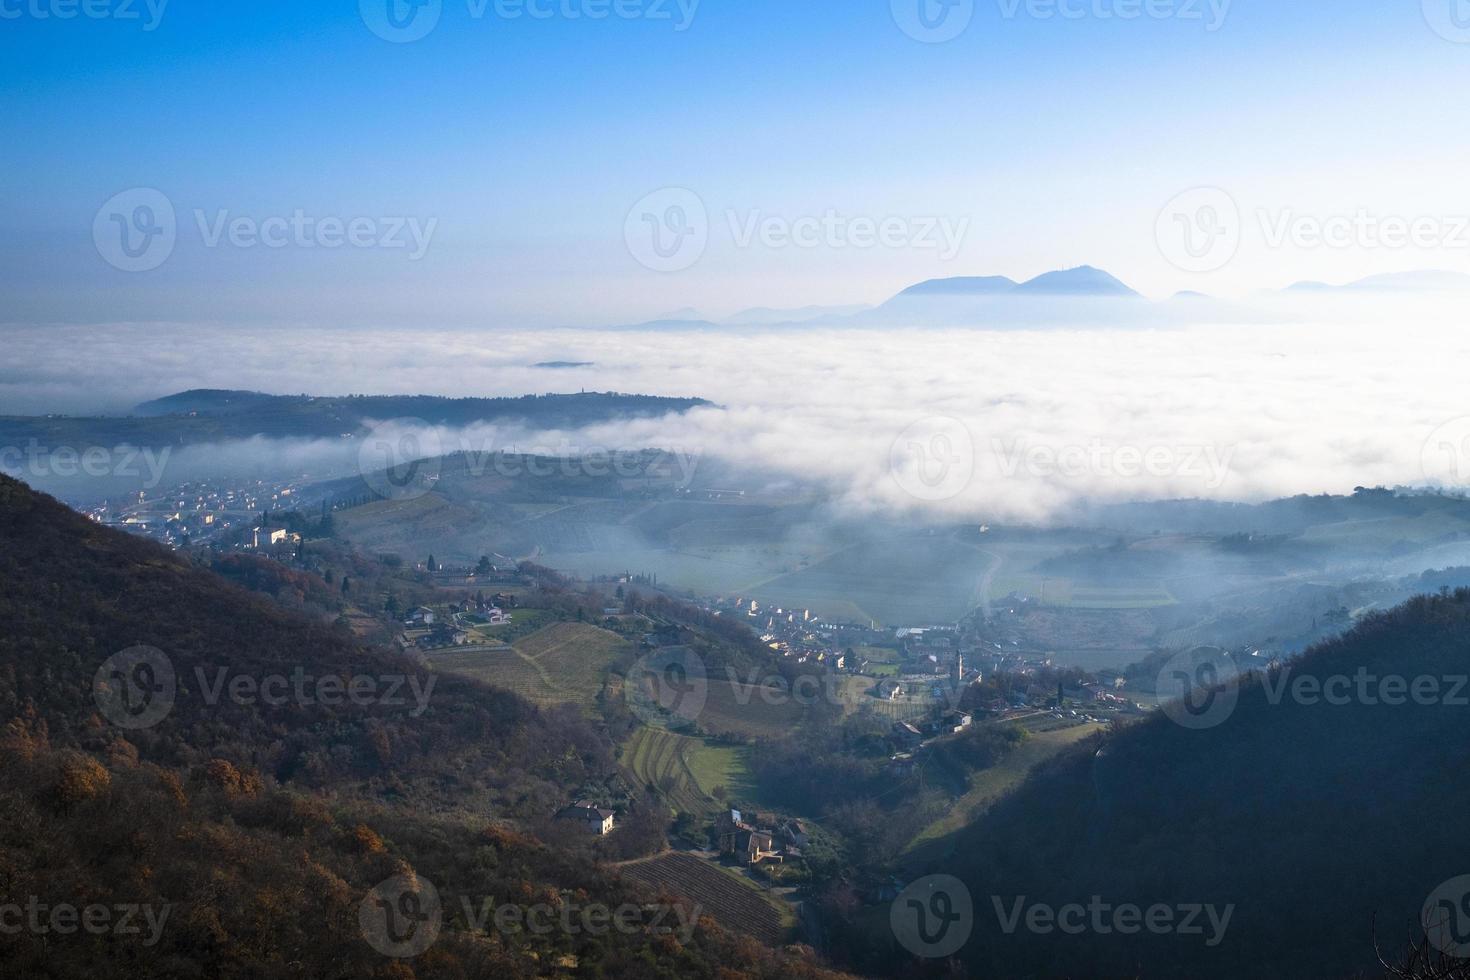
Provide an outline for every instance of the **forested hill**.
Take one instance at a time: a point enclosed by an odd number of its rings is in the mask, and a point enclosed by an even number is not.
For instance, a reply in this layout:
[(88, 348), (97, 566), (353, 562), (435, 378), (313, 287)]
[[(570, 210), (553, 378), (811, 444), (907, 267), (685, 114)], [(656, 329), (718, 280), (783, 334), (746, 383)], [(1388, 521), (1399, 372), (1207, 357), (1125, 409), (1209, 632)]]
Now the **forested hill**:
[[(579, 786), (614, 771), (604, 739), (577, 715), (546, 714), (511, 694), (424, 671), (415, 662), (359, 645), (347, 635), (274, 607), (149, 542), (95, 524), (8, 478), (0, 477), (0, 796), (0, 906), (123, 905), (169, 910), (166, 925), (151, 945), (147, 936), (0, 930), (0, 973), (9, 976), (109, 976), (544, 977), (547, 963), (580, 963), (595, 975), (713, 977), (720, 967), (744, 977), (826, 976), (807, 962), (735, 939), (702, 920), (687, 938), (644, 930), (541, 934), (470, 929), (461, 902), (560, 906), (571, 897), (612, 907), (654, 899), (599, 868), (579, 846), (546, 845), (540, 831)], [(388, 879), (433, 883), (445, 909), (443, 934), (418, 958), (391, 959), (369, 945), (358, 916), (371, 890)]]
[[(439, 677), (423, 711), (413, 703), (413, 682), (423, 690), (429, 678), (414, 661), (361, 645), (326, 626), (293, 615), (188, 563), (154, 543), (101, 526), (8, 478), (0, 479), (0, 618), (7, 626), (0, 638), (0, 710), (43, 720), (52, 744), (102, 750), (125, 737), (146, 761), (187, 762), (220, 757), (278, 779), (321, 783), (382, 777), (386, 761), (394, 761), (395, 779), (429, 777), (445, 756), (473, 750), (486, 765), (534, 764), (553, 730), (529, 705), (506, 693)], [(399, 710), (376, 705), (368, 709), (289, 703), (279, 706), (208, 697), (222, 667), (228, 679), (291, 675), (298, 667), (311, 676), (367, 674), (405, 677), (398, 695), (408, 702)], [(170, 712), (155, 724), (129, 732), (101, 719), (93, 688), (94, 676), (108, 657), (143, 644), (166, 655), (178, 687)]]
[(614, 393), (547, 394), (508, 398), (447, 398), (431, 396), (344, 396), (272, 395), (246, 391), (190, 390), (138, 406), (133, 415), (113, 417), (0, 417), (0, 444), (23, 446), (34, 440), (43, 446), (125, 443), (140, 446), (188, 445), (256, 436), (330, 438), (363, 434), (371, 423), (399, 419), (453, 427), (485, 422), (519, 422), (536, 429), (567, 429), (620, 420), (681, 413), (710, 404), (698, 398), (674, 398)]
[[(1082, 975), (1261, 977), (1384, 976), (1374, 943), (1396, 964), (1419, 929), (1421, 908), (1442, 883), (1470, 873), (1470, 686), (1470, 590), (1417, 599), (1391, 612), (1374, 615), (1345, 637), (1314, 649), (1288, 669), (1242, 685), (1234, 710), (1217, 726), (1188, 729), (1161, 715), (1082, 747), (1057, 761), (953, 842), (976, 908), (976, 933), (965, 954), (975, 975), (1035, 976)], [(1037, 934), (1023, 926), (1008, 936), (997, 922), (996, 898), (1012, 911), (1017, 896), (1056, 907), (1097, 897), (1108, 903), (1235, 906), (1222, 942), (1212, 948), (1195, 935)]]

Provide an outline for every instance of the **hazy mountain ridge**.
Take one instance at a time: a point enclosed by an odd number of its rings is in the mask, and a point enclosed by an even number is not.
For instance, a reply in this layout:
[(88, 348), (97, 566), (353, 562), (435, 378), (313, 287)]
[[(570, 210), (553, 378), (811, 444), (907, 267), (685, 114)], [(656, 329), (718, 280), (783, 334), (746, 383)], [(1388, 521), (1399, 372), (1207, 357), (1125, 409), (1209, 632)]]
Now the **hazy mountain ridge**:
[[(1005, 329), (1068, 326), (1166, 325), (1181, 322), (1255, 322), (1271, 315), (1242, 299), (1227, 299), (1188, 289), (1159, 300), (1146, 297), (1109, 272), (1088, 264), (1072, 268), (1047, 271), (1022, 281), (1001, 275), (968, 275), (929, 279), (907, 287), (876, 307), (813, 306), (794, 310), (751, 309), (721, 320), (712, 319), (689, 307), (623, 328), (659, 330), (685, 329), (833, 327), (967, 327)], [(1306, 281), (1257, 294), (1259, 299), (1278, 300), (1376, 293), (1431, 294), (1470, 289), (1470, 275), (1449, 271), (1421, 270), (1374, 275), (1341, 285)], [(1277, 311), (1275, 315), (1296, 318), (1301, 311)]]
[(1287, 288), (1286, 292), (1324, 293), (1378, 291), (1449, 291), (1470, 289), (1470, 275), (1451, 271), (1431, 270), (1380, 274), (1341, 284), (1333, 284), (1316, 281), (1301, 281)]
[(539, 429), (568, 429), (606, 422), (678, 414), (711, 404), (701, 399), (593, 392), (494, 398), (451, 398), (425, 395), (345, 396), (275, 395), (256, 392), (201, 389), (182, 392), (141, 404), (133, 416), (0, 416), (0, 445), (25, 446), (33, 440), (43, 447), (93, 445), (179, 446), (261, 436), (335, 439), (366, 434), (371, 423), (406, 419), (432, 426), (460, 427), (483, 423), (523, 423)]

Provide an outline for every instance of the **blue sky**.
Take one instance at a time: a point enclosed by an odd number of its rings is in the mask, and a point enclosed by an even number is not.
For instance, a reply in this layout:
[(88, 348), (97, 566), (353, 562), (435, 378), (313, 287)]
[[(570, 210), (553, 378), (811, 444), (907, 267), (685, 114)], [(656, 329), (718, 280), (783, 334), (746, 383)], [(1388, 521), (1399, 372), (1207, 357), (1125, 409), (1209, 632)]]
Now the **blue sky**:
[[(745, 306), (875, 302), (924, 277), (1001, 273), (1018, 277), (1089, 262), (1156, 296), (1185, 288), (1224, 292), (1422, 267), (1470, 270), (1470, 250), (1451, 241), (1431, 247), (1270, 247), (1257, 212), (1323, 219), (1352, 212), (1453, 223), (1470, 209), (1463, 179), (1470, 139), (1464, 93), (1470, 46), (1435, 9), (1461, 0), (1347, 0), (1329, 5), (1237, 0), (1222, 10), (1202, 0), (1155, 0), (1170, 16), (1118, 19), (1131, 0), (1070, 0), (1071, 18), (1040, 1), (977, 0), (968, 29), (947, 43), (922, 43), (900, 29), (889, 0), (814, 3), (702, 0), (689, 17), (671, 0), (622, 0), (636, 17), (587, 18), (612, 0), (542, 2), (550, 16), (507, 18), (473, 0), (444, 0), (436, 28), (414, 43), (390, 43), (372, 33), (356, 1), (274, 4), (172, 0), (155, 19), (145, 1), (90, 0), (95, 17), (58, 18), (71, 0), (0, 0), (0, 116), (3, 321), (213, 320), (477, 325), (622, 322), (689, 305), (719, 316)], [(1176, 194), (1200, 186), (1223, 188), (1240, 207), (1245, 231), (1239, 254), (1223, 268), (1194, 273), (1171, 263), (1155, 238), (1156, 217)], [(108, 199), (137, 187), (158, 190), (176, 209), (177, 243), (160, 267), (131, 273), (110, 266), (94, 243), (94, 220)], [(646, 268), (628, 245), (626, 223), (635, 202), (665, 187), (690, 189), (705, 207), (708, 243), (694, 263), (669, 273)], [(900, 220), (914, 239), (928, 218), (965, 225), (953, 256), (914, 242), (867, 248), (843, 236), (808, 247), (736, 240), (736, 226), (759, 218), (787, 226), (832, 212), (845, 219)], [(207, 226), (240, 217), (256, 225), (301, 212), (308, 220), (369, 221), (379, 244), (401, 219), (432, 230), (421, 258), (378, 244), (324, 249), (311, 231), (278, 247), (207, 243)]]

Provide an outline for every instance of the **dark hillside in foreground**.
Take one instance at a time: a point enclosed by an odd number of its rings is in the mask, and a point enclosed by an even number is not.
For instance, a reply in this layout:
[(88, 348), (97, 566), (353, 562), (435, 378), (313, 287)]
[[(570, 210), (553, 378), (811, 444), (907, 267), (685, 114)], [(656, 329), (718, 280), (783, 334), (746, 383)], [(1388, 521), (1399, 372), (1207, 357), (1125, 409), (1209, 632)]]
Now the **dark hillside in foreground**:
[[(0, 708), (8, 713), (33, 712), (45, 722), (52, 743), (100, 750), (125, 734), (100, 718), (92, 681), (104, 659), (139, 644), (157, 648), (169, 658), (179, 687), (172, 711), (156, 725), (126, 734), (145, 761), (186, 764), (218, 757), (282, 780), (394, 782), (423, 777), (426, 792), (437, 794), (489, 789), (437, 770), (459, 771), (467, 760), (447, 764), (446, 753), (485, 753), (474, 760), (491, 768), (544, 761), (543, 745), (555, 752), (566, 743), (549, 737), (555, 727), (508, 693), (439, 677), (420, 711), (413, 690), (427, 691), (429, 675), (413, 661), (360, 645), (319, 623), (292, 615), (187, 563), (151, 542), (102, 527), (9, 479), (0, 478), (0, 618), (8, 625), (0, 643)], [(291, 675), (299, 668), (309, 677), (365, 675), (406, 678), (395, 697), (406, 702), (397, 708), (287, 704), (243, 704), (224, 696), (209, 704), (221, 668), (228, 678)], [(526, 801), (536, 806), (553, 784)]]
[[(550, 973), (624, 977), (826, 977), (804, 957), (766, 950), (700, 919), (688, 933), (660, 934), (648, 916), (622, 931), (475, 929), (464, 910), (491, 907), (642, 906), (659, 897), (595, 865), (583, 843), (533, 837), (578, 787), (614, 773), (603, 738), (573, 714), (546, 714), (511, 694), (425, 670), (266, 603), (146, 541), (98, 526), (9, 478), (0, 481), (0, 804), (0, 907), (143, 908), (131, 931), (29, 928), (0, 931), (0, 975), (32, 977), (542, 977)], [(372, 889), (389, 880), (436, 887), (445, 914), (438, 939), (417, 957), (393, 958), (370, 945), (360, 917)], [(365, 701), (332, 704), (329, 687), (309, 687), (319, 699), (262, 703), (267, 688), (240, 699), (207, 696), (221, 669), (234, 679), (361, 677), (378, 686)], [(94, 697), (94, 677), (114, 653), (144, 643), (167, 659), (150, 673), (102, 674), (105, 688), (134, 690), (120, 703)], [(133, 727), (159, 700), (170, 676), (178, 682), (171, 710), (149, 726)]]
[[(1389, 962), (1398, 962), (1426, 900), (1444, 881), (1470, 873), (1470, 685), (1470, 590), (1414, 600), (1390, 613), (1374, 615), (1347, 636), (1311, 651), (1288, 672), (1244, 685), (1233, 714), (1216, 727), (1190, 731), (1161, 715), (1062, 757), (958, 838), (961, 872), (974, 897), (977, 930), (964, 955), (976, 974), (1016, 976), (1383, 976), (1374, 948), (1375, 935)], [(1007, 936), (997, 923), (993, 895), (1013, 909), (1016, 896), (1059, 906), (1100, 896), (1109, 903), (1235, 905), (1224, 940), (1211, 949), (1200, 936), (1034, 935), (1023, 927)], [(1375, 678), (1439, 678), (1439, 704), (1371, 704), (1357, 694), (1360, 671), (1369, 678), (1370, 698), (1381, 697)], [(1298, 678), (1350, 678), (1348, 704), (1311, 703), (1291, 693)], [(1270, 695), (1284, 680), (1288, 685), (1276, 704)]]

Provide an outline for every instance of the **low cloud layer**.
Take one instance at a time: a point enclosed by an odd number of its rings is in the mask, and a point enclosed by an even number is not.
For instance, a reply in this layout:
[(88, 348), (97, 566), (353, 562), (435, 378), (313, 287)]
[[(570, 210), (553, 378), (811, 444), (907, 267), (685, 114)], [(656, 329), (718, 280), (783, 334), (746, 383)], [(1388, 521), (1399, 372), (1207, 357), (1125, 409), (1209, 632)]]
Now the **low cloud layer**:
[[(1060, 517), (1076, 502), (1177, 497), (1252, 500), (1297, 493), (1346, 492), (1358, 484), (1463, 485), (1470, 476), (1470, 422), (1462, 366), (1470, 360), (1470, 341), (1451, 312), (1396, 297), (1369, 311), (1360, 300), (1331, 322), (1306, 317), (1161, 330), (1104, 328), (1039, 331), (780, 329), (750, 332), (462, 331), (236, 330), (168, 324), (5, 328), (10, 355), (0, 377), (0, 413), (115, 411), (144, 399), (193, 387), (246, 388), (281, 393), (418, 393), (489, 396), (584, 389), (705, 397), (720, 405), (678, 418), (627, 422), (571, 433), (534, 434), (490, 428), (468, 435), (470, 445), (554, 449), (663, 447), (736, 466), (756, 480), (787, 479), (820, 486), (854, 509), (925, 511), (992, 521)], [(596, 362), (594, 367), (548, 371), (531, 365), (554, 361)], [(310, 463), (310, 446), (291, 445), (293, 463)]]

